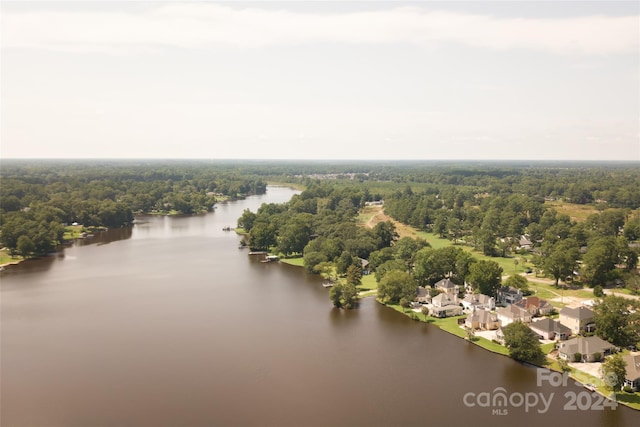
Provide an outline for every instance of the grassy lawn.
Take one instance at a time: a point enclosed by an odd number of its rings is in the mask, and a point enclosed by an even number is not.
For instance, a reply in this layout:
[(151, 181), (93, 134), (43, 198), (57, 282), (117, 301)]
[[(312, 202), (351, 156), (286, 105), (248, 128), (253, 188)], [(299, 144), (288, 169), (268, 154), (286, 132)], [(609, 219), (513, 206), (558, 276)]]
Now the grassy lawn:
[(0, 253), (0, 265), (21, 261), (23, 258), (19, 256), (13, 257), (8, 254), (5, 250), (1, 250)]
[(590, 205), (582, 205), (570, 203), (559, 201), (545, 201), (545, 206), (552, 208), (559, 212), (559, 213), (568, 215), (571, 219), (580, 222), (584, 221), (591, 215), (599, 212), (594, 206)]
[[(533, 264), (522, 262), (521, 256), (517, 256), (519, 262), (516, 266), (514, 262), (516, 258), (492, 257), (484, 255), (483, 253), (475, 250), (468, 246), (459, 244), (458, 246), (470, 253), (479, 260), (488, 260), (496, 262), (502, 267), (504, 275), (511, 275), (515, 273), (519, 274), (525, 272), (529, 268), (533, 268)], [(416, 234), (422, 238), (426, 239), (434, 249), (438, 249), (455, 244), (450, 240), (440, 238), (438, 235), (433, 233), (420, 231)]]
[(637, 410), (640, 410), (640, 393), (636, 392), (637, 393), (616, 392), (616, 401), (624, 404)]
[(378, 284), (375, 278), (375, 275), (371, 274), (367, 275), (364, 275), (361, 280), (361, 284), (358, 287), (359, 289), (367, 291), (373, 290), (377, 290)]
[(80, 237), (83, 231), (83, 226), (81, 225), (78, 225), (74, 226), (67, 226), (65, 227), (65, 231), (63, 237), (64, 240), (72, 240), (76, 239)]
[(286, 258), (280, 259), (281, 262), (286, 264), (295, 266), (302, 267), (304, 266), (304, 262), (302, 257), (298, 257), (294, 258)]
[(541, 348), (544, 354), (546, 355), (550, 353), (555, 347), (555, 342), (550, 342), (552, 343), (543, 344), (542, 343)]
[(575, 289), (562, 287), (556, 288), (554, 284), (550, 284), (535, 282), (530, 282), (529, 288), (536, 292), (536, 296), (545, 299), (551, 299), (561, 297), (592, 299), (594, 298), (593, 292), (589, 289), (576, 287)]

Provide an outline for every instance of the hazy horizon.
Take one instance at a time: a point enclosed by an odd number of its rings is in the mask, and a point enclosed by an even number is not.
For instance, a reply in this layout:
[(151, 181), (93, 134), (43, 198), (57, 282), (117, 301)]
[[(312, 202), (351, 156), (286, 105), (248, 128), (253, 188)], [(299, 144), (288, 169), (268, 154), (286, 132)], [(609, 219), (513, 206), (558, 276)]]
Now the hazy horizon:
[(542, 161), (640, 161), (640, 2), (628, 1), (490, 2), (402, 2), (318, 1), (314, 2), (118, 1), (57, 2), (9, 1), (1, 3), (1, 159), (204, 159), (343, 160)]

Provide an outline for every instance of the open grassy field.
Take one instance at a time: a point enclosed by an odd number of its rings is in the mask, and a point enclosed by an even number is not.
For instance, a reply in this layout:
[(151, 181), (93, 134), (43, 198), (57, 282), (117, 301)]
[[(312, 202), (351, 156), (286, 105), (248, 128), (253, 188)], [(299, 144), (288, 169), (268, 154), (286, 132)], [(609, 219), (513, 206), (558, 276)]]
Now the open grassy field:
[[(358, 224), (372, 228), (379, 222), (390, 221), (394, 223), (397, 232), (400, 237), (420, 237), (428, 241), (433, 248), (437, 249), (453, 245), (454, 243), (450, 240), (441, 238), (434, 233), (419, 231), (412, 227), (394, 220), (385, 214), (381, 206), (368, 206), (361, 210), (357, 220)], [(473, 250), (473, 248), (463, 245), (458, 246), (468, 251), (474, 255), (478, 260), (489, 260), (497, 262), (503, 269), (503, 274), (508, 275), (526, 272), (527, 268), (533, 268), (532, 264), (523, 261), (522, 257), (518, 257), (518, 265), (514, 263), (515, 258), (489, 257), (478, 251)]]
[(576, 204), (560, 201), (546, 201), (544, 206), (554, 209), (560, 213), (568, 215), (572, 220), (576, 221), (581, 222), (586, 220), (588, 216), (600, 212), (592, 205), (584, 205)]
[(81, 237), (84, 227), (81, 225), (70, 225), (72, 226), (67, 226), (65, 227), (65, 231), (63, 237), (64, 240), (73, 240), (78, 238)]
[(291, 265), (301, 267), (305, 266), (304, 265), (304, 261), (302, 257), (298, 257), (294, 258), (284, 258), (280, 260), (280, 262)]
[(1, 250), (3, 251), (0, 251), (0, 265), (2, 265), (21, 261), (23, 258), (19, 256), (13, 257), (8, 254), (5, 250)]

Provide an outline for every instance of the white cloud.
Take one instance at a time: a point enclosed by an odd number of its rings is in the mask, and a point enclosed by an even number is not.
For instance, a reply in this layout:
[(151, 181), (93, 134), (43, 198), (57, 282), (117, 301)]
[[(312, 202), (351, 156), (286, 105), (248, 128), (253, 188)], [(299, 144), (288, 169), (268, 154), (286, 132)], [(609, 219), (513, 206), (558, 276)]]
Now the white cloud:
[(404, 7), (362, 12), (319, 14), (255, 8), (236, 8), (225, 5), (205, 3), (177, 3), (154, 6), (145, 10), (117, 11), (3, 11), (2, 24), (2, 44), (4, 48), (38, 48), (71, 51), (96, 51), (110, 53), (124, 53), (148, 51), (164, 47), (190, 48), (195, 49), (216, 46), (255, 48), (268, 46), (316, 43), (377, 44), (407, 43), (416, 45), (431, 46), (449, 42), (489, 49), (526, 49), (562, 54), (604, 54), (637, 51), (639, 44), (640, 16), (586, 16), (551, 19), (519, 18), (500, 18), (488, 15), (433, 11), (415, 7)]

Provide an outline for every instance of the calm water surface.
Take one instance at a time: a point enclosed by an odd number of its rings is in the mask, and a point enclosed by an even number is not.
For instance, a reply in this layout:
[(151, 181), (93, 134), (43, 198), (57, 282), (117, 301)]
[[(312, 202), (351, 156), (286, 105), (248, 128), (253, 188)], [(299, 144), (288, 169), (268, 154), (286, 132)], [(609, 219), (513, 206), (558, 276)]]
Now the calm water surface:
[[(358, 310), (344, 311), (333, 309), (319, 278), (280, 263), (263, 264), (238, 248), (239, 236), (221, 229), (234, 224), (244, 208), (255, 210), (263, 202), (285, 202), (294, 194), (290, 189), (270, 187), (267, 195), (220, 205), (214, 213), (189, 217), (149, 217), (131, 229), (117, 230), (67, 248), (63, 255), (26, 263), (1, 274), (1, 426), (526, 426), (571, 424), (582, 427), (640, 425), (640, 413), (621, 407), (614, 411), (564, 411), (566, 391), (583, 391), (571, 384), (566, 387), (536, 386), (536, 370), (478, 348), (429, 325), (417, 323), (366, 298)], [(462, 402), (466, 393), (490, 392), (501, 386), (509, 393), (542, 393), (553, 402), (547, 413), (509, 406), (506, 415), (492, 414), (491, 408), (469, 407)]]

